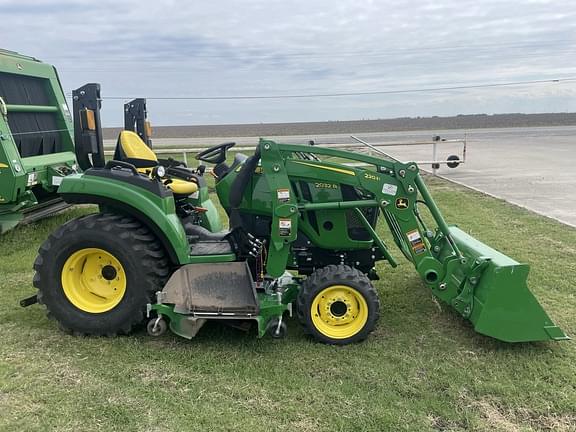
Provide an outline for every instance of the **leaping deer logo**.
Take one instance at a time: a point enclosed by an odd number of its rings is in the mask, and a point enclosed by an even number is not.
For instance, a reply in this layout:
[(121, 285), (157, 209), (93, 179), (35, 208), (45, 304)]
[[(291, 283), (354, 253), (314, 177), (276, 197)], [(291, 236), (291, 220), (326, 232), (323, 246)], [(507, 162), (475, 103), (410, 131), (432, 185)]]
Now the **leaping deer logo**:
[(397, 198), (396, 201), (396, 208), (401, 209), (407, 209), (409, 206), (409, 202), (407, 198)]

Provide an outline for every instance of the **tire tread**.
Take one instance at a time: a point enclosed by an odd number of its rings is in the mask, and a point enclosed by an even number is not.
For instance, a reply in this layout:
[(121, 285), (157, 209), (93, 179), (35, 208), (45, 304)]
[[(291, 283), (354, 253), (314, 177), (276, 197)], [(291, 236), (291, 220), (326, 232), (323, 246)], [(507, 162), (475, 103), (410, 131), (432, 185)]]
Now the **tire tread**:
[(145, 305), (122, 323), (118, 324), (113, 328), (104, 325), (101, 329), (86, 330), (69, 323), (65, 325), (59, 318), (62, 306), (52, 298), (49, 302), (44, 301), (48, 290), (60, 289), (59, 281), (48, 281), (46, 274), (49, 265), (54, 265), (52, 257), (58, 244), (64, 239), (74, 240), (74, 237), (79, 230), (93, 230), (98, 229), (122, 238), (129, 246), (131, 251), (141, 264), (142, 278), (148, 282), (140, 284), (146, 290), (145, 295), (150, 301), (158, 290), (163, 286), (169, 275), (169, 262), (165, 252), (155, 237), (147, 227), (137, 220), (128, 216), (111, 213), (96, 213), (70, 220), (55, 231), (49, 237), (40, 247), (33, 266), (35, 272), (33, 284), (38, 290), (38, 302), (46, 306), (48, 316), (55, 318), (63, 331), (69, 334), (99, 336), (114, 336), (118, 334), (129, 334), (143, 322), (145, 310)]

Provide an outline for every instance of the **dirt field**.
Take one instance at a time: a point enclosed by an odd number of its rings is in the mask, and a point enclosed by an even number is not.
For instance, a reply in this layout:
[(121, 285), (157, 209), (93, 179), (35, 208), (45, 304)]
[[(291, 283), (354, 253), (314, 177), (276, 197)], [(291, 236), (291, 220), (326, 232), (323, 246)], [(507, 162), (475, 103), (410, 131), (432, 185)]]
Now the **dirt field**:
[[(522, 127), (564, 126), (576, 125), (576, 113), (553, 113), (549, 114), (510, 114), (488, 115), (462, 115), (451, 117), (406, 118), (367, 120), (289, 123), (252, 124), (234, 125), (169, 126), (154, 126), (154, 135), (158, 138), (183, 138), (218, 137), (304, 135), (319, 134), (362, 133), (421, 130), (464, 129), (489, 128)], [(120, 128), (105, 128), (104, 133), (104, 139), (112, 139), (117, 138)], [(154, 113), (150, 112), (149, 117), (154, 125)]]

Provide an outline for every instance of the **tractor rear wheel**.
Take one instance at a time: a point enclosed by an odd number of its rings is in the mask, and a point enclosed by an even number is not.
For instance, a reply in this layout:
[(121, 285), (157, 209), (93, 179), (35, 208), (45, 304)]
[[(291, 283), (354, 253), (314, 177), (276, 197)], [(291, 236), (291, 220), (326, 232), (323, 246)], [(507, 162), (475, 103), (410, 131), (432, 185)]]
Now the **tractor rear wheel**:
[(343, 345), (360, 341), (366, 338), (373, 329), (379, 317), (379, 303), (378, 294), (365, 274), (354, 268), (344, 265), (330, 265), (314, 271), (302, 284), (297, 299), (297, 305), (298, 317), (306, 332), (319, 341), (329, 344)]
[(97, 213), (71, 220), (53, 233), (40, 248), (34, 266), (35, 272), (34, 285), (38, 290), (38, 301), (47, 307), (49, 315), (55, 318), (63, 330), (71, 333), (91, 335), (105, 335), (128, 334), (144, 320), (146, 306), (152, 299), (156, 291), (161, 290), (169, 274), (168, 262), (164, 250), (153, 234), (138, 221), (128, 216), (106, 213)]

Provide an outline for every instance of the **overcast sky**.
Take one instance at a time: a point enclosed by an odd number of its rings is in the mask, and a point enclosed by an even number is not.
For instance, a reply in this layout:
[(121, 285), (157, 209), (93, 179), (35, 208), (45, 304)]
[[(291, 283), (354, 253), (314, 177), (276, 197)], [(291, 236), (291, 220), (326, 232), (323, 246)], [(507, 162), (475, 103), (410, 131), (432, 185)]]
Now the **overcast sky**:
[[(30, 55), (56, 65), (67, 93), (87, 82), (101, 82), (103, 96), (151, 97), (304, 94), (397, 90), (576, 77), (576, 4), (573, 0), (493, 1), (437, 0), (432, 1), (344, 0), (272, 0), (150, 1), (146, 0), (48, 1), (0, 0), (0, 47)], [(462, 113), (551, 112), (576, 112), (576, 82), (499, 88), (328, 98), (222, 101), (149, 101), (150, 117), (155, 125), (280, 122), (385, 118), (405, 116), (453, 115)], [(102, 114), (106, 126), (122, 124), (122, 101), (105, 100)]]

